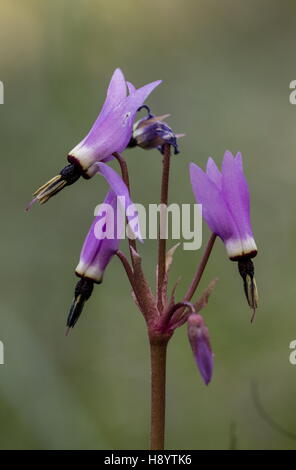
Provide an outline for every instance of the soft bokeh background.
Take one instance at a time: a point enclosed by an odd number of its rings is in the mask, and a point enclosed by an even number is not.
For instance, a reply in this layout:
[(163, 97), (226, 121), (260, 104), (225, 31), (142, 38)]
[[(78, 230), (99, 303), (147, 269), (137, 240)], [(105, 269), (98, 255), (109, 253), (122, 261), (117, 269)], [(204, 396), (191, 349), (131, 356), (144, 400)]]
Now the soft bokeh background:
[[(29, 215), (23, 210), (34, 189), (64, 167), (67, 153), (87, 132), (103, 101), (107, 84), (114, 69), (119, 66), (137, 86), (161, 78), (164, 82), (148, 99), (155, 113), (171, 113), (170, 122), (175, 130), (188, 134), (181, 144), (182, 154), (174, 158), (171, 178), (170, 201), (193, 202), (188, 175), (188, 163), (193, 160), (204, 165), (209, 154), (220, 160), (225, 149), (242, 151), (252, 196), (252, 218), (260, 253), (256, 259), (256, 274), (261, 300), (255, 324), (249, 325), (250, 314), (235, 265), (227, 260), (222, 243), (218, 242), (202, 283), (202, 288), (216, 275), (220, 281), (205, 313), (216, 357), (214, 378), (208, 389), (204, 386), (196, 370), (184, 328), (177, 331), (169, 346), (167, 402), (167, 447), (171, 449), (227, 449), (235, 444), (237, 449), (296, 449), (296, 439), (289, 438), (269, 425), (257, 412), (251, 392), (251, 381), (257, 382), (262, 403), (268, 414), (287, 430), (296, 433), (295, 403), (296, 367), (289, 363), (289, 344), (296, 336), (295, 295), (295, 240), (296, 236), (295, 193), (296, 106), (289, 104), (289, 82), (296, 78), (295, 51), (295, 2), (219, 0), (55, 0), (44, 2), (37, 0), (0, 0), (0, 79), (5, 83), (5, 104), (0, 106), (1, 164), (1, 297), (0, 338), (5, 343), (5, 365), (0, 366), (0, 448), (5, 449), (125, 449), (146, 448), (149, 434), (149, 357), (144, 323), (131, 299), (129, 286), (119, 262), (115, 258), (106, 273), (104, 284), (96, 289), (75, 330), (65, 339), (65, 321), (76, 281), (73, 271), (96, 204), (101, 201), (107, 188), (103, 180), (80, 181), (42, 207), (35, 207)], [(133, 150), (126, 153), (130, 168), (135, 202), (158, 202), (161, 161), (159, 153)], [(180, 252), (175, 257), (171, 281), (183, 275), (178, 292), (180, 298), (189, 283), (201, 253)], [(152, 283), (156, 258), (156, 244), (149, 240), (142, 248), (145, 268)], [(204, 240), (209, 235), (204, 226)]]

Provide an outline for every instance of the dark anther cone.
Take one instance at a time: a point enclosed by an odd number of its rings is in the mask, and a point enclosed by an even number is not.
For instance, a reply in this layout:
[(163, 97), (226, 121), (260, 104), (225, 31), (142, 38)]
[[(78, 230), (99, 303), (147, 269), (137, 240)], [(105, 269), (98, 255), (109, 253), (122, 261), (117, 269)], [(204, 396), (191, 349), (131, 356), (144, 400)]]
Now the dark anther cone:
[(93, 281), (87, 278), (81, 278), (76, 285), (74, 299), (71, 305), (67, 320), (67, 328), (73, 328), (81, 314), (84, 306), (84, 303), (88, 300), (92, 293), (93, 289)]
[(243, 278), (245, 294), (249, 305), (253, 310), (253, 315), (251, 321), (253, 321), (256, 309), (258, 306), (258, 292), (256, 283), (254, 275), (254, 266), (252, 261), (249, 257), (238, 261), (238, 266), (239, 272), (242, 278)]

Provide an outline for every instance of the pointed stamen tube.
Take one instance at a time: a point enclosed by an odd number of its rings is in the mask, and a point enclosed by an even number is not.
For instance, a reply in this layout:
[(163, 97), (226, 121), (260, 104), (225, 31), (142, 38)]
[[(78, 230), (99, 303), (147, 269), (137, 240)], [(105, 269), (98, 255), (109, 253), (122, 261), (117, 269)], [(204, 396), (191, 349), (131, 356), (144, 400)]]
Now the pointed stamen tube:
[(258, 308), (258, 292), (256, 283), (254, 275), (254, 265), (251, 259), (247, 258), (245, 259), (241, 259), (238, 263), (238, 267), (240, 275), (243, 279), (244, 285), (244, 289), (248, 304), (253, 310), (253, 315), (250, 322), (252, 322), (254, 318), (256, 309)]
[(94, 281), (90, 279), (86, 278), (81, 278), (76, 285), (74, 297), (67, 320), (67, 328), (73, 328), (82, 312), (85, 303), (90, 297), (92, 293)]
[(39, 201), (40, 204), (43, 204), (49, 200), (53, 196), (59, 192), (65, 187), (71, 185), (77, 181), (80, 177), (82, 175), (81, 170), (78, 165), (71, 163), (64, 167), (61, 171), (59, 175), (57, 175), (36, 190), (33, 195), (34, 197), (32, 201), (28, 205), (26, 208), (27, 211), (31, 209), (31, 208), (35, 202)]

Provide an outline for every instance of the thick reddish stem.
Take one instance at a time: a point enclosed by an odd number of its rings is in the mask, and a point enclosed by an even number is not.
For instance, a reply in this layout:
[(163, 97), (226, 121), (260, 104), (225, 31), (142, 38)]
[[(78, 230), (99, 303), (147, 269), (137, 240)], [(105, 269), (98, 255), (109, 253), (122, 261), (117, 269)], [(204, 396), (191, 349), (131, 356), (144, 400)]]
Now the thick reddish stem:
[(166, 378), (166, 355), (168, 339), (150, 339), (151, 367), (151, 450), (164, 450), (165, 419), (165, 400)]

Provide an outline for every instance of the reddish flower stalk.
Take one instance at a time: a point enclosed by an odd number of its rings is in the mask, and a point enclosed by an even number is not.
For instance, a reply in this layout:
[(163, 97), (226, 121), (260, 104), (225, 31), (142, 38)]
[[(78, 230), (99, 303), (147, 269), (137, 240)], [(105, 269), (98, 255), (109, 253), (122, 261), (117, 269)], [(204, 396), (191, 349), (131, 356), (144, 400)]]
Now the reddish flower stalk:
[[(162, 290), (165, 274), (165, 268), (166, 246), (166, 238), (159, 236), (158, 253), (158, 306), (159, 310), (163, 310), (162, 295)], [(161, 204), (167, 206), (168, 202), (168, 198), (169, 178), (170, 166), (171, 150), (169, 144), (164, 144), (163, 167), (162, 177), (161, 192)], [(166, 222), (166, 218), (164, 216), (165, 222), (162, 221), (162, 226), (160, 231), (166, 231), (166, 227), (164, 225)]]
[[(129, 191), (131, 194), (129, 177), (128, 168), (125, 160), (118, 152), (114, 152), (113, 155), (116, 158), (119, 163), (122, 175), (122, 178), (127, 187)], [(136, 241), (129, 238), (128, 241), (130, 248), (132, 248), (135, 250), (137, 250), (136, 245)], [(133, 261), (133, 256), (132, 259)]]
[(198, 266), (198, 268), (191, 284), (184, 298), (184, 301), (190, 301), (195, 293), (201, 279), (206, 266), (213, 248), (217, 235), (213, 232), (209, 240), (202, 258)]

